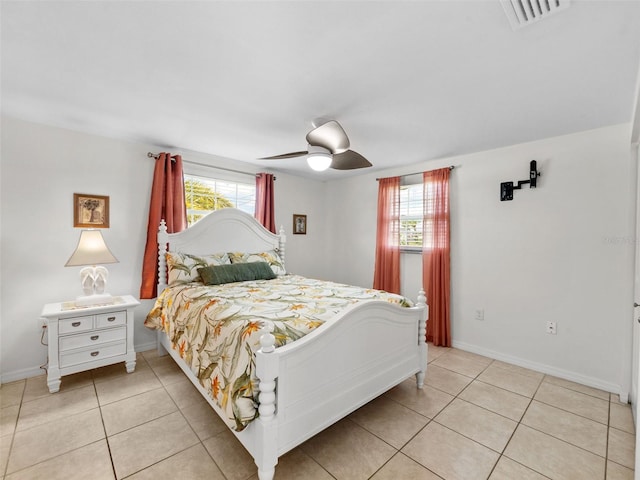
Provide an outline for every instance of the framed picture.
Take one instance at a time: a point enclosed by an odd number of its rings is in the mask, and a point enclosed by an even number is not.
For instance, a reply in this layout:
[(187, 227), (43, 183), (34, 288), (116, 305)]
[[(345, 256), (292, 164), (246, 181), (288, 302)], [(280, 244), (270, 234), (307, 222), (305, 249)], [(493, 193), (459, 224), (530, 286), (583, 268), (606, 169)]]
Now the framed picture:
[(293, 234), (306, 234), (307, 226), (307, 216), (299, 214), (293, 214)]
[(109, 197), (107, 196), (74, 193), (74, 227), (87, 228), (109, 228)]

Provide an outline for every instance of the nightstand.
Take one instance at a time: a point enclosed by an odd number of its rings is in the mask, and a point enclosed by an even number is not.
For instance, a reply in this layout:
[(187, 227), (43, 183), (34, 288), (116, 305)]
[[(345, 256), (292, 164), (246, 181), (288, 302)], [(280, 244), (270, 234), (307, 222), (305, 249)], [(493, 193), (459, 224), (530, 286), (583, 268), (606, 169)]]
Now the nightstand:
[(108, 305), (100, 305), (88, 307), (77, 307), (73, 301), (68, 302), (45, 304), (41, 315), (46, 322), (48, 342), (48, 354), (47, 383), (50, 393), (59, 392), (62, 376), (121, 362), (125, 362), (127, 373), (133, 372), (136, 364), (136, 355), (134, 349), (134, 308), (141, 303), (129, 295), (114, 298), (114, 302)]

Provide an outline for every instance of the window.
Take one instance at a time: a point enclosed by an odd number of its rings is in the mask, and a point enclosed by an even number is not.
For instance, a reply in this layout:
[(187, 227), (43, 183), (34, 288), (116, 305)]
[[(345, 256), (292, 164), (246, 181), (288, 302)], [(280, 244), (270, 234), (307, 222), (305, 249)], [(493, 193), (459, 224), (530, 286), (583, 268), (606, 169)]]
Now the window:
[[(433, 200), (434, 193), (432, 185), (428, 183), (424, 186), (421, 182), (416, 184), (404, 185), (400, 187), (400, 247), (402, 252), (422, 252), (423, 246), (432, 247), (434, 207)], [(423, 223), (426, 218), (426, 229), (423, 228)], [(423, 231), (426, 231), (426, 238), (423, 238)]]
[(247, 184), (187, 174), (184, 174), (185, 186), (185, 196), (188, 226), (192, 225), (209, 213), (223, 208), (234, 207), (253, 215), (255, 211), (255, 184)]

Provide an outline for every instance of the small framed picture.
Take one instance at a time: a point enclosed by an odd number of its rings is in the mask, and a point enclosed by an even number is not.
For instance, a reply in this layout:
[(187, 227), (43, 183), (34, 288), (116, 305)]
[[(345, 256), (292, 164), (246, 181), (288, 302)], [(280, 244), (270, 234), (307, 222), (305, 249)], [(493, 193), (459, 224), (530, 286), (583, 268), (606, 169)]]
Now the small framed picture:
[(109, 228), (109, 197), (107, 196), (74, 193), (74, 227), (85, 228)]
[(293, 214), (293, 234), (306, 234), (307, 226), (307, 216), (299, 214)]

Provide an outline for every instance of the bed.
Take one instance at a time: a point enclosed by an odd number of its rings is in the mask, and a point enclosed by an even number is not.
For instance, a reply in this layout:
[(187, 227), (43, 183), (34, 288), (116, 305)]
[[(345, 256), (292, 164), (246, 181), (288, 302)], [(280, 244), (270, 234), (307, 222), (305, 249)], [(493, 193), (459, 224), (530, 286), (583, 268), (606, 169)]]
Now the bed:
[[(410, 304), (384, 292), (309, 279), (285, 272), (285, 231), (277, 235), (266, 230), (251, 216), (237, 209), (227, 208), (210, 214), (182, 233), (168, 234), (162, 221), (158, 235), (159, 281), (156, 304), (144, 324), (157, 329), (160, 355), (168, 352), (212, 407), (229, 426), (238, 439), (255, 460), (260, 480), (272, 480), (279, 457), (368, 402), (411, 376), (416, 375), (417, 388), (422, 388), (427, 365), (426, 324), (428, 313), (424, 292), (419, 292), (417, 301)], [(240, 311), (250, 317), (243, 328), (230, 320), (219, 324), (229, 325), (250, 346), (233, 346), (234, 352), (248, 362), (248, 367), (238, 367), (239, 360), (233, 358), (233, 367), (244, 372), (240, 380), (225, 379), (229, 386), (224, 396), (217, 376), (203, 382), (203, 375), (215, 367), (194, 367), (194, 361), (214, 354), (204, 343), (220, 333), (204, 310), (222, 312), (222, 317), (237, 319)], [(241, 263), (252, 262), (252, 256), (261, 255), (272, 265), (273, 279), (257, 278), (228, 284), (209, 279), (209, 273), (224, 271), (217, 265), (226, 265), (225, 252)], [(222, 263), (197, 268), (202, 275), (180, 278), (181, 273), (171, 263), (177, 254), (200, 259), (207, 256), (217, 256)], [(287, 314), (296, 309), (293, 328), (280, 326), (283, 310), (274, 303), (276, 298), (288, 300)], [(313, 298), (311, 320), (298, 318), (298, 309), (304, 310), (301, 297)], [(197, 310), (202, 312), (196, 327), (184, 320)], [(257, 297), (256, 311), (244, 310), (251, 296)], [(194, 334), (194, 339), (187, 347), (179, 335)], [(206, 296), (206, 305), (198, 307), (194, 300)], [(230, 365), (229, 355), (219, 354), (216, 359), (222, 358)], [(231, 288), (227, 298), (220, 293), (222, 288)], [(239, 401), (230, 409), (230, 397)], [(264, 288), (276, 289), (276, 293), (260, 291)], [(325, 306), (327, 300), (340, 305)], [(168, 273), (174, 277), (167, 286)], [(253, 390), (253, 399), (246, 393)]]

